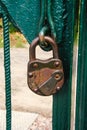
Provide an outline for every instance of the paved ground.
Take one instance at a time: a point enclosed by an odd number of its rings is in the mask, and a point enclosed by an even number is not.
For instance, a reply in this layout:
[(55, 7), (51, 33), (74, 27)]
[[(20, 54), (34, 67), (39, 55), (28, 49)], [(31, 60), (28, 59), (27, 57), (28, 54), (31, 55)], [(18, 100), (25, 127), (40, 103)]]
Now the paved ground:
[[(12, 86), (12, 109), (18, 111), (25, 112), (29, 112), (28, 115), (29, 115), (30, 112), (37, 113), (42, 115), (46, 117), (51, 117), (52, 113), (52, 97), (42, 97), (37, 95), (33, 93), (29, 89), (27, 85), (27, 63), (29, 58), (28, 54), (29, 56), (28, 48), (21, 49), (17, 49), (13, 48), (12, 50), (11, 48), (11, 68)], [(5, 109), (5, 96), (4, 79), (4, 70), (3, 55), (3, 51), (4, 50), (0, 49), (0, 109)], [(51, 55), (48, 51), (48, 54), (47, 52), (43, 53), (38, 47), (37, 50), (37, 57), (41, 58), (45, 58), (45, 59)], [(32, 114), (30, 114), (31, 115), (27, 118), (31, 118)], [(36, 118), (37, 114), (36, 114), (34, 119)], [(47, 130), (51, 130), (51, 128), (49, 129), (45, 129)], [(37, 123), (38, 121), (40, 119), (37, 119)], [(37, 129), (33, 129), (31, 130), (35, 130)], [(2, 118), (1, 120), (3, 120)], [(4, 130), (3, 128), (2, 130)], [(12, 130), (14, 130), (13, 128)], [(18, 128), (17, 130), (19, 130)], [(23, 130), (25, 130), (24, 128)], [(37, 130), (39, 130), (38, 128)]]
[[(12, 114), (12, 130), (28, 130), (31, 126), (34, 121), (35, 121), (38, 116), (38, 114), (32, 113), (18, 112), (13, 111)], [(0, 130), (5, 130), (6, 128), (5, 116), (6, 112), (1, 110), (0, 111)]]
[[(44, 116), (35, 113), (23, 112), (12, 111), (12, 130), (52, 130), (52, 119), (50, 118), (42, 117)], [(6, 117), (6, 112), (4, 110), (0, 110), (0, 130), (6, 130), (6, 119), (5, 121)]]
[[(13, 110), (17, 110), (22, 111), (22, 110), (32, 112), (36, 112), (41, 114), (41, 113), (45, 115), (49, 115), (51, 114), (52, 102), (52, 97), (42, 97), (37, 95), (33, 93), (29, 89), (27, 85), (27, 70), (28, 54), (28, 48), (24, 49), (11, 49), (11, 70), (12, 76), (11, 74), (12, 80), (12, 96)], [(3, 64), (4, 64), (3, 61), (3, 51), (1, 48), (0, 53), (0, 100), (1, 100), (0, 104), (0, 108), (4, 108), (4, 72), (3, 74), (4, 69)], [(44, 55), (40, 53), (40, 49), (38, 49), (38, 53), (40, 57), (41, 59), (41, 57), (45, 57)], [(46, 55), (46, 58), (48, 55), (50, 54)]]

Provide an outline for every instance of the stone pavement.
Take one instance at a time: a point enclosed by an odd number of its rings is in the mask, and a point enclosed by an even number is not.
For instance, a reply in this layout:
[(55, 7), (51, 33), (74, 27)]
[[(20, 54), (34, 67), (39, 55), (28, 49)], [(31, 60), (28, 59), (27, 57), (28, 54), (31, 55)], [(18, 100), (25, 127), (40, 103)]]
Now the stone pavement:
[[(27, 81), (27, 64), (29, 60), (29, 50), (28, 48), (20, 49), (12, 48), (11, 51), (11, 81), (12, 101), (12, 109), (18, 111), (32, 112), (42, 114), (46, 116), (51, 116), (52, 112), (52, 97), (50, 96), (46, 97), (42, 96), (39, 96), (35, 94), (28, 88)], [(5, 109), (5, 95), (4, 72), (3, 54), (3, 49), (0, 49), (0, 107), (1, 109)], [(39, 48), (37, 48), (37, 57), (39, 57), (41, 59), (47, 59), (52, 54), (49, 52), (44, 52)]]
[[(34, 113), (20, 112), (12, 111), (12, 130), (29, 130), (29, 128), (38, 116), (39, 115)], [(6, 117), (6, 112), (4, 110), (0, 110), (0, 130), (6, 130), (6, 118), (5, 115)]]
[[(20, 49), (13, 48), (12, 50), (11, 48), (11, 73), (12, 81), (11, 79), (12, 101), (12, 110), (14, 111), (13, 114), (13, 128), (12, 130), (27, 130), (32, 123), (36, 119), (38, 115), (39, 114), (43, 115), (47, 117), (51, 117), (52, 115), (52, 96), (46, 97), (39, 96), (35, 94), (28, 88), (27, 81), (27, 64), (29, 60), (29, 53), (28, 48)], [(5, 91), (4, 74), (4, 70), (3, 53), (3, 49), (0, 49), (0, 109), (4, 110), (5, 108)], [(4, 111), (0, 111), (0, 130), (5, 130), (5, 113)], [(41, 59), (47, 59), (52, 54), (49, 52), (45, 52), (44, 54), (42, 50), (41, 53), (39, 48), (37, 48), (37, 53), (38, 51), (37, 57), (39, 57)], [(16, 111), (22, 111), (20, 112), (14, 112)], [(18, 124), (16, 127), (16, 123)], [(35, 114), (36, 112), (37, 114)], [(15, 129), (14, 128), (15, 125)], [(22, 125), (19, 125), (20, 124)], [(17, 126), (17, 129), (16, 128)]]

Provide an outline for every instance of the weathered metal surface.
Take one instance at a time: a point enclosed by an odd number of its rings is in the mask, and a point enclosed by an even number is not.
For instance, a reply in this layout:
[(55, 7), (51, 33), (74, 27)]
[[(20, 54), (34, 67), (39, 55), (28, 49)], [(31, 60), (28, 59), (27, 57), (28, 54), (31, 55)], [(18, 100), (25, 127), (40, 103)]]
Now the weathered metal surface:
[(32, 43), (30, 46), (30, 60), (28, 64), (28, 85), (31, 90), (37, 94), (47, 96), (51, 95), (55, 93), (63, 86), (64, 80), (64, 76), (62, 62), (59, 58), (58, 55), (58, 49), (56, 43), (49, 37), (44, 37), (46, 42), (47, 42), (52, 45), (53, 51), (53, 57), (49, 59), (45, 60), (36, 59), (35, 55), (35, 51), (37, 44), (38, 46), (39, 38), (36, 38)]
[[(39, 25), (41, 14), (41, 0), (32, 0), (34, 1), (30, 0), (1, 0), (0, 4), (2, 4), (5, 10), (7, 10), (11, 19), (11, 21), (12, 19), (14, 24), (15, 22), (15, 24), (21, 31), (27, 39), (29, 43), (30, 42), (31, 43), (33, 39), (38, 36), (39, 32)], [(51, 8), (52, 12), (53, 20), (57, 35), (57, 39), (58, 43), (62, 41), (62, 35), (64, 24), (64, 20), (66, 16), (64, 18), (64, 9), (63, 0), (59, 1), (61, 0), (53, 0), (52, 3), (52, 10)]]
[[(39, 63), (43, 61), (37, 60), (34, 61), (36, 62), (31, 62), (28, 66), (28, 84), (32, 91), (33, 91), (38, 94), (46, 96), (44, 95), (47, 95), (48, 96), (53, 94), (57, 92), (57, 90), (58, 90), (62, 87), (64, 80), (64, 76), (62, 68), (62, 65), (61, 67), (59, 63), (59, 66), (55, 68), (54, 63), (59, 61), (57, 60), (49, 60), (46, 62), (41, 63), (43, 64)], [(35, 65), (37, 62), (38, 66), (38, 67), (34, 69), (31, 69), (34, 63)], [(50, 67), (51, 65), (51, 69)]]
[[(59, 45), (59, 56), (62, 58), (64, 70), (65, 82), (64, 87), (60, 90), (62, 91), (58, 91), (58, 93), (53, 96), (53, 130), (70, 130), (70, 121), (71, 115), (70, 117), (71, 109), (71, 87), (72, 71), (72, 59), (73, 49), (74, 33), (74, 28), (75, 22), (74, 20), (76, 12), (75, 12), (76, 10), (75, 5), (76, 1), (74, 0), (65, 0), (67, 1), (63, 1), (64, 15), (65, 16), (67, 16), (64, 19), (64, 27), (62, 41), (62, 45)], [(61, 11), (61, 8), (60, 9)]]
[(79, 8), (80, 6), (79, 17), (79, 38), (78, 42), (79, 42), (78, 46), (79, 44), (78, 49), (78, 70), (77, 73), (78, 71), (77, 75), (78, 73), (77, 78), (77, 91), (76, 95), (77, 93), (76, 100), (76, 115), (75, 126), (75, 130), (87, 130), (87, 0), (81, 0), (80, 3)]

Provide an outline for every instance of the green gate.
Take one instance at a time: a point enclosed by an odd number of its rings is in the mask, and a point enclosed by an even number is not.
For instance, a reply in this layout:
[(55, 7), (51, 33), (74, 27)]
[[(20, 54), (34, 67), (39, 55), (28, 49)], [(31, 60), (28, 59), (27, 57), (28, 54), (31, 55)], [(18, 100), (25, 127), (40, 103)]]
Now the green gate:
[[(86, 89), (87, 89), (86, 85), (87, 79), (86, 81), (87, 76), (86, 71), (87, 73), (87, 62), (86, 53), (87, 53), (86, 49), (87, 45), (86, 46), (87, 36), (87, 16), (86, 18), (87, 10), (87, 4), (86, 0), (32, 0), (0, 0), (0, 17), (2, 17), (3, 21), (4, 43), (4, 56), (5, 76), (6, 98), (6, 111), (7, 109), (6, 117), (6, 130), (11, 130), (11, 86), (10, 65), (10, 60), (9, 27), (9, 21), (11, 21), (14, 25), (18, 27), (26, 38), (29, 43), (31, 43), (33, 39), (37, 37), (41, 29), (45, 26), (49, 26), (50, 30), (47, 32), (54, 35), (51, 36), (56, 37), (56, 42), (58, 43), (59, 51), (60, 58), (61, 58), (63, 62), (65, 78), (65, 82), (63, 87), (57, 94), (53, 95), (53, 130), (86, 130), (87, 128), (87, 104)], [(47, 51), (51, 50), (48, 46)]]

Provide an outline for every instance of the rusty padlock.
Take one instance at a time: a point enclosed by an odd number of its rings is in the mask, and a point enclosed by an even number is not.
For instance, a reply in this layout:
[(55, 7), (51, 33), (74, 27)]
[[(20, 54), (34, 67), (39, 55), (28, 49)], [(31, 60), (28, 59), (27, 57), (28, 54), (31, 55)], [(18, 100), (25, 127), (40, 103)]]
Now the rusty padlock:
[(38, 37), (34, 40), (33, 41), (30, 46), (29, 53), (30, 61), (28, 63), (27, 78), (27, 82), (30, 89), (35, 93), (39, 95), (47, 96), (52, 95), (58, 91), (63, 85), (64, 81), (64, 75), (62, 62), (59, 58), (58, 54), (58, 50), (57, 46), (55, 42), (52, 38), (45, 36), (45, 41), (51, 45), (53, 50), (53, 57), (46, 60), (41, 60), (36, 58), (35, 50), (37, 45), (38, 45), (39, 41), (39, 37)]

